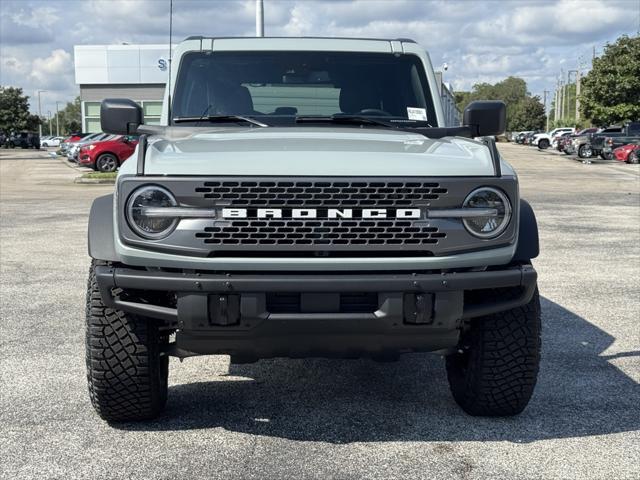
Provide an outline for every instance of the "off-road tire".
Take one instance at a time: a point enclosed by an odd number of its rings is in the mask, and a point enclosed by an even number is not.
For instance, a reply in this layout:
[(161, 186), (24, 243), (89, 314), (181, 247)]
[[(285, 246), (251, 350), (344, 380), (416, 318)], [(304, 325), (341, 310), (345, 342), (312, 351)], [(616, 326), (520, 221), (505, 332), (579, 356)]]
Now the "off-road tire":
[(455, 400), (466, 413), (475, 416), (509, 416), (521, 413), (527, 405), (534, 391), (539, 367), (541, 342), (540, 337), (541, 326), (539, 296), (537, 290), (529, 303), (521, 307), (472, 320), (470, 327), (462, 336), (458, 352), (447, 357), (446, 364), (447, 374), (451, 391)]
[(549, 140), (545, 139), (543, 139), (538, 142), (538, 148), (544, 150), (549, 148), (550, 144)]
[(104, 154), (97, 158), (96, 163), (97, 170), (101, 172), (116, 172), (118, 165), (118, 160), (114, 155), (110, 154)]
[(86, 358), (88, 385), (91, 402), (99, 416), (109, 422), (139, 421), (153, 419), (162, 412), (166, 403), (168, 384), (168, 356), (160, 354), (162, 345), (167, 343), (168, 338), (160, 332), (154, 321), (109, 308), (104, 305), (96, 281), (95, 266), (102, 263), (93, 260), (88, 281), (86, 304)]
[(581, 145), (578, 150), (578, 156), (581, 158), (589, 158), (593, 155), (592, 150), (588, 145)]
[(640, 163), (640, 155), (639, 155), (637, 150), (635, 150), (629, 153), (627, 160), (627, 163), (633, 164), (637, 164)]

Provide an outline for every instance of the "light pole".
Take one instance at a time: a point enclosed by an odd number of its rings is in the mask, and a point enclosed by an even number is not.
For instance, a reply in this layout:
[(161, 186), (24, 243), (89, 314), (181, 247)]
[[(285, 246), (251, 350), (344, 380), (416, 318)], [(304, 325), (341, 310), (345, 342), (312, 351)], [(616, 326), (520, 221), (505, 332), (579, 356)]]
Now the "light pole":
[(544, 107), (546, 122), (546, 127), (545, 131), (549, 133), (549, 113), (551, 112), (547, 112), (547, 95), (551, 93), (550, 91), (544, 90), (543, 94), (544, 98)]
[(41, 99), (40, 94), (44, 92), (46, 92), (46, 90), (39, 90), (37, 91), (38, 97), (38, 107), (39, 127), (39, 135), (41, 138), (42, 134), (42, 127), (41, 122), (42, 118), (41, 111)]
[(59, 113), (58, 104), (61, 102), (57, 101), (56, 102), (56, 136), (59, 136)]
[(256, 0), (256, 37), (264, 37), (264, 15), (263, 0)]
[[(579, 74), (578, 70), (568, 70), (567, 75), (567, 84), (570, 85), (570, 77), (572, 73), (575, 73), (576, 77), (576, 103), (577, 101), (577, 79), (579, 75)], [(570, 111), (571, 109), (571, 107), (568, 100), (567, 103), (567, 110)]]
[(559, 121), (558, 125), (561, 125), (562, 119), (563, 121), (564, 111), (564, 96), (565, 98), (564, 80), (560, 80), (559, 106), (558, 111), (558, 121)]
[(51, 136), (52, 136), (52, 118), (51, 111), (48, 111), (49, 128), (48, 135)]

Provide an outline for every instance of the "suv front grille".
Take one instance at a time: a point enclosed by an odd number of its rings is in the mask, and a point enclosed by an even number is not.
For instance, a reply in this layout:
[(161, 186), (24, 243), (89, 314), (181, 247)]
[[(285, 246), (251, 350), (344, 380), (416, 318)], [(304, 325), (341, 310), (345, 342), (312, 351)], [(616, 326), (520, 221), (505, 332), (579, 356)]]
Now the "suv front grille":
[(361, 219), (337, 220), (300, 219), (290, 220), (264, 220), (244, 219), (225, 222), (226, 225), (219, 225), (205, 228), (203, 232), (198, 232), (194, 235), (206, 244), (219, 245), (239, 245), (326, 246), (385, 246), (411, 245), (416, 246), (437, 244), (439, 240), (446, 237), (445, 233), (439, 232), (437, 228), (419, 225), (410, 221), (389, 219), (381, 220)]
[(309, 208), (334, 207), (396, 207), (400, 208), (432, 201), (447, 193), (447, 189), (440, 187), (439, 183), (366, 181), (349, 182), (345, 181), (217, 181), (215, 182), (204, 182), (202, 186), (196, 187), (195, 192), (207, 199), (213, 200), (216, 204), (237, 207), (296, 207), (303, 206)]
[[(411, 246), (418, 250), (429, 250), (447, 235), (422, 220), (353, 218), (327, 219), (273, 219), (244, 218), (215, 221), (194, 234), (200, 244), (211, 248), (256, 246), (278, 248), (297, 247), (315, 250), (326, 248), (330, 249), (377, 248), (388, 250), (401, 250)], [(195, 187), (195, 194), (218, 207), (245, 208), (313, 208), (317, 209), (330, 208), (391, 208), (426, 207), (449, 192), (437, 182), (356, 180), (321, 180), (297, 181), (277, 180), (222, 180), (206, 181)]]

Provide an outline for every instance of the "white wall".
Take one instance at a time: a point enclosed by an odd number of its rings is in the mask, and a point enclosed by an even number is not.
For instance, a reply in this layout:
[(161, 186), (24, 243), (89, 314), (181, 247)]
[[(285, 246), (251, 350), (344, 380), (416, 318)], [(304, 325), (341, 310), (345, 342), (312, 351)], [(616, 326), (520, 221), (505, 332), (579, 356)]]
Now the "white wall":
[(168, 66), (169, 50), (168, 45), (80, 45), (74, 47), (75, 80), (78, 85), (107, 84), (165, 84), (168, 77), (168, 69), (160, 69), (160, 62), (162, 58)]

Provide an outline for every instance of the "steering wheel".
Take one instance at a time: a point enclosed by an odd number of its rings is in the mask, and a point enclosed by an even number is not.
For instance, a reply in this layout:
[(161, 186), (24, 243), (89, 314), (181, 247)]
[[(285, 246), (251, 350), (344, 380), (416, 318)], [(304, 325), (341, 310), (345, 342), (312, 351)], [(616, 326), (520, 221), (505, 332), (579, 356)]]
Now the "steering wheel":
[(382, 116), (392, 116), (392, 114), (383, 110), (378, 109), (374, 109), (370, 108), (372, 109), (364, 109), (357, 112), (357, 115)]

